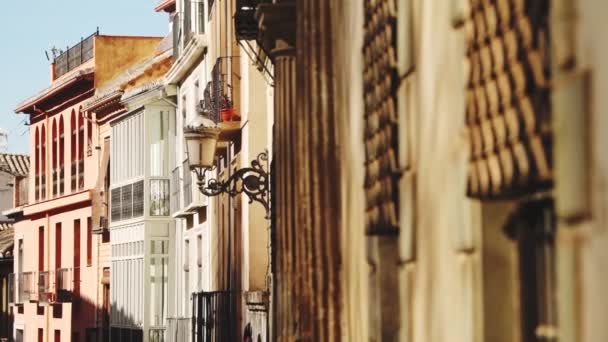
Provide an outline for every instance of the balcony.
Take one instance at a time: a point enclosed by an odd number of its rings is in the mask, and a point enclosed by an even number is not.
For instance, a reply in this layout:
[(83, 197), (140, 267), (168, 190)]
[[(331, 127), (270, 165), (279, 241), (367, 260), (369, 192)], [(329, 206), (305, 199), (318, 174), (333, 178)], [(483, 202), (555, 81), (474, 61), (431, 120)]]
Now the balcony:
[(234, 91), (239, 91), (240, 87), (240, 61), (238, 56), (232, 57), (219, 57), (214, 66), (212, 72), (212, 81), (208, 83), (204, 91), (204, 99), (200, 101), (197, 107), (197, 111), (208, 117), (217, 124), (221, 129), (219, 141), (231, 141), (238, 137), (240, 133), (240, 125), (239, 104), (233, 101), (239, 97), (234, 95)]
[(79, 285), (79, 269), (74, 270), (69, 268), (64, 268), (53, 271), (26, 272), (9, 275), (8, 294), (9, 302), (17, 305), (29, 302), (35, 302), (48, 304), (72, 302), (78, 293)]
[(257, 8), (260, 3), (271, 3), (271, 1), (265, 0), (237, 0), (236, 10), (234, 16), (234, 20), (236, 35), (238, 40), (255, 40), (258, 35), (258, 23), (255, 16)]
[(55, 298), (57, 303), (72, 302), (75, 298), (75, 294), (77, 294), (79, 287), (79, 271), (77, 268), (75, 272), (71, 272), (74, 270), (67, 268), (63, 268), (55, 271)]
[(35, 289), (35, 272), (23, 272), (15, 275), (15, 280), (16, 282), (14, 287), (16, 295), (14, 297), (16, 304), (22, 304), (30, 301), (34, 299)]
[(49, 303), (54, 301), (54, 294), (52, 290), (51, 281), (51, 274), (48, 270), (44, 272), (38, 272), (37, 277), (37, 291), (35, 295), (39, 303)]
[(238, 337), (237, 317), (236, 306), (238, 292), (232, 291), (216, 291), (212, 292), (201, 292), (193, 294), (193, 330), (194, 336), (192, 340), (196, 342), (219, 341), (236, 341)]
[(58, 78), (88, 61), (94, 57), (94, 38), (99, 34), (99, 30), (88, 37), (83, 39), (77, 44), (63, 52), (54, 58), (55, 78)]

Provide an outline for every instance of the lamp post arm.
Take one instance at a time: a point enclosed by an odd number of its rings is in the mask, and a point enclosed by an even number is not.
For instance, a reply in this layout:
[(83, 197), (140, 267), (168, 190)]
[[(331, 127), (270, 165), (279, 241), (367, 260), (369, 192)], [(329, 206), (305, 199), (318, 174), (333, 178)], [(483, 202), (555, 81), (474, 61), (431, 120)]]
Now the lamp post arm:
[(257, 159), (253, 160), (250, 167), (241, 168), (231, 175), (226, 181), (222, 181), (215, 178), (206, 179), (206, 169), (203, 173), (197, 172), (199, 189), (204, 195), (212, 197), (225, 193), (232, 197), (244, 192), (249, 197), (249, 203), (255, 201), (263, 205), (266, 212), (266, 218), (269, 218), (269, 176), (263, 165), (268, 162), (268, 156), (267, 152), (263, 152), (258, 155)]

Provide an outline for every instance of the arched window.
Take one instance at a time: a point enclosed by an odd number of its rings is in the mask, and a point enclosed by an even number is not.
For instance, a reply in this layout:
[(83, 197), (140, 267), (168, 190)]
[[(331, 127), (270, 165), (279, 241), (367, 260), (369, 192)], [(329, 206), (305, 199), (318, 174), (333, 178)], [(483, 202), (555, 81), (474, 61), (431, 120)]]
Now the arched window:
[(40, 159), (41, 162), (40, 175), (41, 180), (40, 185), (41, 196), (40, 196), (42, 200), (46, 199), (46, 157), (47, 159), (46, 150), (46, 132), (45, 127), (46, 126), (42, 125), (40, 142), (41, 146)]
[(77, 182), (76, 184), (77, 177), (77, 131), (76, 118), (76, 114), (73, 109), (71, 113), (70, 123), (71, 137), (70, 142), (71, 172), (71, 191), (76, 191)]
[(39, 131), (38, 127), (36, 127), (35, 132), (35, 158), (34, 163), (35, 177), (34, 175), (35, 181), (35, 185), (34, 189), (35, 193), (35, 199), (37, 202), (40, 198), (40, 181), (39, 177), (40, 171), (40, 140)]
[(58, 144), (57, 122), (54, 117), (52, 124), (52, 171), (51, 169), (52, 175), (52, 193), (53, 197), (57, 196), (58, 192), (58, 173), (57, 166), (58, 166), (57, 162), (58, 154), (57, 156)]
[(64, 129), (64, 125), (63, 116), (60, 116), (59, 121), (59, 141), (58, 145), (59, 155), (58, 159), (59, 169), (59, 194), (63, 196), (65, 189), (65, 148)]
[(78, 188), (80, 191), (84, 186), (84, 149), (85, 145), (84, 140), (85, 136), (84, 115), (80, 107), (78, 114)]

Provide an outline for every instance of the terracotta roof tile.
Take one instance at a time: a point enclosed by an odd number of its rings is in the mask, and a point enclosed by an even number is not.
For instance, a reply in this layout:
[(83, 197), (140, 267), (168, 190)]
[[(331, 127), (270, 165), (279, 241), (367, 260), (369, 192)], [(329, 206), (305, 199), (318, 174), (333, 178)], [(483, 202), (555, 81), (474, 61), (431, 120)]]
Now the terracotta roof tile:
[(30, 163), (28, 155), (2, 153), (1, 153), (0, 154), (0, 170), (11, 174), (15, 176), (27, 176), (29, 172), (29, 167)]
[(14, 239), (14, 228), (12, 223), (1, 222), (0, 225), (0, 259), (5, 258), (12, 257), (13, 253)]

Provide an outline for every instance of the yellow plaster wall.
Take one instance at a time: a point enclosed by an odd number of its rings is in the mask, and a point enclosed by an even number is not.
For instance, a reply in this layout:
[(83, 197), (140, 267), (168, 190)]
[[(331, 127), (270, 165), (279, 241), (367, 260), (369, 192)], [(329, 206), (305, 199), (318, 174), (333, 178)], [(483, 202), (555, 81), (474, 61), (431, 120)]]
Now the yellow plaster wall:
[(127, 68), (145, 59), (155, 55), (156, 49), (162, 38), (160, 37), (136, 37), (114, 36), (105, 36), (101, 35), (96, 37), (95, 42), (95, 87), (100, 88), (105, 84)]

